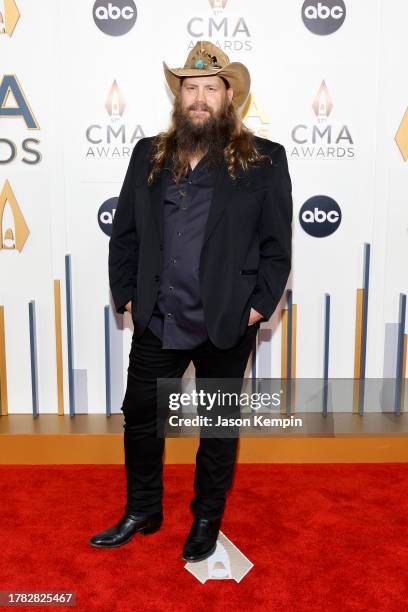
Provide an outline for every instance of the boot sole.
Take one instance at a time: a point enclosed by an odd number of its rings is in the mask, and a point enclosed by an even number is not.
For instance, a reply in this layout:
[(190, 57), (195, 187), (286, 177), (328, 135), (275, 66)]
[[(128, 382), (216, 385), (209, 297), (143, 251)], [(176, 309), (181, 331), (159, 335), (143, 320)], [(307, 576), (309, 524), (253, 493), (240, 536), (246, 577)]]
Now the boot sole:
[(217, 542), (216, 542), (212, 549), (208, 552), (198, 557), (193, 558), (189, 558), (182, 556), (182, 560), (192, 563), (201, 561), (206, 559), (212, 555), (215, 552), (216, 548)]

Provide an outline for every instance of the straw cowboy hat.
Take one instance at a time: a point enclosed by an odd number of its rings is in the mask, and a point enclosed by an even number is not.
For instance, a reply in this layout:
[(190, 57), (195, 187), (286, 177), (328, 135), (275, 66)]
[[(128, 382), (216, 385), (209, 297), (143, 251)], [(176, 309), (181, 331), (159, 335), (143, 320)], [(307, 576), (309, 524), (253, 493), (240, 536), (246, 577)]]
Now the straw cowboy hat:
[(230, 63), (229, 57), (218, 47), (209, 41), (198, 41), (188, 55), (186, 62), (183, 68), (169, 68), (163, 60), (164, 73), (168, 84), (173, 94), (176, 95), (179, 90), (181, 77), (211, 76), (217, 75), (226, 79), (233, 90), (233, 97), (232, 101), (235, 107), (239, 107), (244, 103), (248, 95), (250, 88), (250, 75), (248, 70), (242, 63), (234, 62)]

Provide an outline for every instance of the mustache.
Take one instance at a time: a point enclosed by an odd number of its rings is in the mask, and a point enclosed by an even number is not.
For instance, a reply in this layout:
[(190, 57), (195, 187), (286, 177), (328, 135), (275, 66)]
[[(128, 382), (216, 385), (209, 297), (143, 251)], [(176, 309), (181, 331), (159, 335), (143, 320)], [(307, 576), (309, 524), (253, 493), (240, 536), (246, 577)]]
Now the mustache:
[(198, 110), (202, 111), (206, 111), (210, 113), (210, 114), (214, 114), (213, 113), (212, 109), (206, 104), (204, 103), (197, 103), (197, 102), (187, 107), (187, 111), (198, 111)]

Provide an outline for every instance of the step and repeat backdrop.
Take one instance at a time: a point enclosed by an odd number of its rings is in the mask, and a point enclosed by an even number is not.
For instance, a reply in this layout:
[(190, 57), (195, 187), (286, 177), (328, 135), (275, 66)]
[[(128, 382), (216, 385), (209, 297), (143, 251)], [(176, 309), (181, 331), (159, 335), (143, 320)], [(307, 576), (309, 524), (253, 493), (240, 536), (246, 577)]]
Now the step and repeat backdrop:
[(162, 60), (172, 67), (181, 67), (197, 39), (210, 40), (249, 68), (252, 77), (251, 94), (241, 111), (246, 125), (257, 134), (285, 145), (293, 186), (293, 266), (284, 296), (270, 321), (261, 325), (247, 375), (261, 377), (406, 378), (405, 298), (408, 287), (408, 81), (406, 77), (406, 31), (408, 4), (405, 0), (256, 0), (180, 0), (172, 3), (161, 0), (40, 0), (0, 0), (0, 413), (108, 413), (121, 411), (133, 327), (130, 315), (116, 315), (108, 284), (108, 243), (117, 200), (133, 147), (141, 137), (154, 135), (168, 125), (173, 99), (164, 79)]

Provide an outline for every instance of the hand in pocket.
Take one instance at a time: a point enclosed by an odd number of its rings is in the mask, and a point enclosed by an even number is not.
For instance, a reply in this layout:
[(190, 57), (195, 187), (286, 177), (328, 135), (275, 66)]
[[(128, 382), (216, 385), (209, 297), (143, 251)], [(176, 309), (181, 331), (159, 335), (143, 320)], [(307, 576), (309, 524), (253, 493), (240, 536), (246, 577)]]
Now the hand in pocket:
[(253, 308), (251, 308), (248, 322), (248, 326), (252, 325), (258, 321), (263, 318), (263, 315), (261, 314)]

